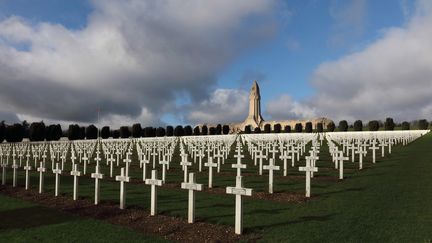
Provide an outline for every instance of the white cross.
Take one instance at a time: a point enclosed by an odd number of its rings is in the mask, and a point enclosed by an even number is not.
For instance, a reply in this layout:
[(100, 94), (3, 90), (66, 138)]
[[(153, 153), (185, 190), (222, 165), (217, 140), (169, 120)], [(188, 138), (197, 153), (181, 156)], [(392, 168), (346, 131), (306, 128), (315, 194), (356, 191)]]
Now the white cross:
[(17, 183), (17, 170), (19, 167), (17, 163), (16, 162), (15, 158), (14, 157), (12, 166), (13, 170), (13, 187), (16, 187)]
[(372, 146), (368, 148), (372, 150), (372, 162), (375, 163), (376, 163), (376, 150), (377, 150), (380, 148), (376, 146), (376, 142), (375, 139), (374, 139), (371, 144), (372, 144)]
[(78, 192), (79, 181), (78, 180), (81, 175), (81, 173), (82, 172), (78, 171), (78, 166), (77, 164), (73, 164), (73, 170), (69, 173), (74, 177), (73, 190), (73, 200), (77, 200)]
[(44, 162), (40, 162), (40, 167), (37, 168), (37, 170), (39, 173), (39, 193), (40, 195), (43, 191), (44, 178), (43, 174), (46, 170), (46, 168), (44, 168), (43, 163)]
[(205, 163), (204, 165), (209, 168), (209, 183), (208, 188), (212, 188), (213, 176), (213, 167), (217, 167), (217, 164), (215, 163), (213, 163), (213, 158), (211, 157), (208, 158), (208, 163)]
[(237, 176), (236, 179), (236, 186), (234, 187), (226, 187), (226, 193), (229, 194), (234, 194), (235, 196), (235, 233), (238, 234), (242, 234), (243, 222), (243, 213), (242, 196), (251, 196), (252, 194), (252, 189), (243, 187), (242, 178), (241, 176)]
[(126, 189), (125, 182), (129, 182), (130, 181), (130, 177), (129, 176), (125, 174), (125, 168), (121, 168), (121, 174), (115, 178), (116, 181), (120, 181), (120, 209), (124, 209), (125, 208), (126, 200)]
[(311, 166), (311, 159), (308, 157), (306, 157), (306, 166), (304, 167), (299, 167), (299, 171), (303, 171), (306, 172), (306, 197), (310, 197), (310, 192), (311, 182), (310, 184), (311, 176), (312, 172), (317, 172), (319, 168)]
[(262, 175), (263, 163), (263, 159), (265, 159), (268, 157), (262, 154), (264, 153), (261, 151), (260, 150), (258, 155), (255, 156), (259, 159), (259, 175)]
[(157, 177), (157, 172), (156, 170), (152, 170), (152, 174), (151, 179), (146, 179), (145, 184), (150, 185), (151, 185), (151, 210), (150, 215), (152, 216), (156, 215), (157, 211), (157, 187), (155, 186), (162, 186), (163, 183), (162, 180), (158, 180)]
[(153, 169), (155, 169), (155, 165), (156, 155), (159, 154), (155, 152), (157, 151), (154, 151), (150, 154), (152, 155)]
[(241, 176), (241, 169), (246, 169), (246, 164), (241, 164), (241, 158), (244, 158), (244, 155), (241, 154), (241, 150), (240, 149), (236, 151), (238, 151), (238, 154), (234, 155), (235, 158), (237, 158), (237, 162), (236, 164), (232, 164), (232, 168), (235, 168), (237, 171), (237, 176)]
[(188, 200), (188, 223), (194, 223), (195, 213), (195, 191), (201, 191), (202, 189), (202, 184), (200, 184), (196, 183), (194, 173), (189, 173), (189, 181), (188, 183), (184, 182), (181, 183), (181, 187), (182, 189), (186, 189), (189, 191)]
[(272, 194), (273, 192), (273, 178), (274, 170), (279, 170), (280, 168), (280, 166), (278, 166), (274, 165), (274, 161), (271, 157), (269, 160), (269, 165), (264, 166), (265, 171), (266, 170), (269, 170), (269, 193)]
[(199, 165), (198, 163), (199, 167), (199, 172), (203, 171), (202, 170), (202, 159), (205, 155), (201, 149), (200, 149), (196, 155), (197, 157), (198, 155), (199, 161), (198, 159)]
[(160, 163), (159, 164), (163, 165), (162, 166), (162, 180), (165, 184), (166, 176), (166, 167), (169, 163), (169, 161), (165, 160), (165, 156), (162, 156), (162, 160), (158, 162)]
[(282, 160), (283, 160), (283, 169), (284, 167), (283, 175), (286, 176), (287, 176), (287, 159), (291, 159), (292, 157), (288, 155), (288, 152), (286, 151), (284, 151), (282, 155), (281, 154), (279, 158)]
[(146, 179), (146, 164), (150, 163), (147, 159), (143, 158), (144, 159), (140, 161), (140, 163), (142, 166), (142, 171), (143, 169), (142, 174), (143, 176), (142, 177), (143, 179), (141, 180), (145, 181)]
[(56, 163), (56, 168), (52, 170), (55, 175), (55, 194), (56, 198), (58, 196), (59, 188), (60, 179), (59, 174), (60, 176), (62, 172), (63, 171), (59, 169), (59, 165), (60, 164)]
[(126, 170), (126, 176), (129, 176), (129, 165), (131, 162), (131, 158), (130, 160), (129, 155), (132, 154), (128, 152), (126, 153), (126, 157), (127, 158), (123, 159), (123, 161), (126, 165), (125, 164)]
[(103, 175), (104, 174), (100, 173), (98, 162), (95, 168), (95, 173), (92, 173), (90, 177), (95, 179), (95, 196), (94, 203), (96, 206), (99, 202), (100, 189), (99, 180), (103, 179)]
[(24, 170), (26, 171), (25, 189), (28, 190), (29, 186), (29, 172), (32, 168), (33, 167), (29, 166), (29, 162), (27, 159), (26, 164), (26, 166), (24, 166)]
[(367, 151), (364, 151), (362, 146), (360, 146), (356, 152), (354, 153), (359, 154), (359, 169), (361, 170), (363, 166), (363, 156), (366, 155)]
[(6, 183), (6, 173), (7, 163), (3, 162), (1, 165), (2, 169), (2, 185), (5, 185)]
[(344, 176), (343, 175), (343, 170), (344, 160), (348, 160), (349, 159), (348, 157), (344, 157), (343, 152), (344, 151), (340, 151), (338, 156), (336, 158), (336, 163), (339, 163), (339, 179), (342, 180), (343, 180)]
[(180, 163), (183, 167), (184, 175), (184, 182), (187, 182), (187, 176), (188, 166), (192, 165), (191, 164), (191, 162), (188, 162), (187, 159), (187, 154), (185, 160)]

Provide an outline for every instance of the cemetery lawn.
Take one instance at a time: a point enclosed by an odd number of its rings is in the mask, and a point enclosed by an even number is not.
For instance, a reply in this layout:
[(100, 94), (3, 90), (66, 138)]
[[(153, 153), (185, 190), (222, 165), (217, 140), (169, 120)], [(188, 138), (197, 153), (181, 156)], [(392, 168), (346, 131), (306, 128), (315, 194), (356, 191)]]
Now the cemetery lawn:
[[(279, 202), (274, 200), (244, 197), (244, 240), (270, 242), (430, 242), (432, 238), (432, 137), (430, 133), (405, 146), (400, 145), (394, 146), (391, 154), (381, 158), (381, 154), (377, 152), (377, 164), (371, 164), (371, 150), (364, 159), (364, 170), (358, 171), (358, 162), (345, 161), (345, 179), (338, 182), (338, 171), (333, 168), (327, 146), (323, 143), (317, 164), (319, 169), (312, 181), (312, 198), (304, 201), (304, 173), (298, 172), (297, 166), (304, 166), (304, 159), (293, 168), (288, 168), (289, 178), (282, 178), (282, 170), (275, 172), (275, 180), (274, 184), (275, 196), (288, 192), (302, 199)], [(0, 239), (16, 241), (101, 241), (105, 242), (126, 240), (135, 241), (154, 241), (158, 238), (89, 218), (84, 218), (0, 195)], [(213, 193), (206, 190), (196, 193), (196, 221), (234, 228), (234, 196), (221, 193)], [(177, 158), (173, 159), (172, 167), (167, 175), (167, 185), (158, 190), (158, 210), (159, 214), (187, 219), (187, 191), (179, 189), (179, 182), (183, 180), (183, 174), (179, 167), (178, 147)], [(137, 164), (130, 173), (136, 182), (127, 184), (127, 206), (144, 210), (149, 213), (150, 195), (149, 186), (139, 183), (142, 173)], [(244, 187), (254, 188), (254, 194), (267, 192), (268, 172), (259, 177), (250, 157), (246, 156), (247, 169), (243, 171), (244, 175)], [(224, 192), (225, 186), (233, 186), (235, 182), (235, 172), (229, 163), (235, 163), (232, 152), (220, 174), (215, 173), (214, 188)], [(101, 184), (101, 200), (119, 203), (119, 183), (105, 178)], [(80, 178), (79, 199), (93, 200), (94, 181), (88, 176)], [(61, 195), (72, 198), (72, 177), (65, 175), (61, 179)], [(45, 191), (53, 196), (54, 184), (54, 177), (46, 172)], [(207, 168), (202, 172), (197, 174), (197, 181), (207, 187)], [(31, 185), (33, 190), (37, 190), (38, 179), (36, 172), (32, 172)], [(19, 186), (23, 187), (24, 178), (22, 170), (18, 179)], [(12, 182), (9, 173), (7, 187), (11, 187)], [(94, 164), (89, 170), (88, 174), (94, 171)], [(106, 167), (103, 174), (110, 175)], [(115, 174), (120, 174), (117, 167)], [(278, 166), (282, 163), (277, 159)], [(195, 166), (192, 171), (197, 171)]]
[(1, 242), (131, 242), (166, 242), (158, 237), (145, 235), (123, 227), (117, 226), (98, 220), (82, 217), (52, 209), (18, 199), (0, 195), (0, 236)]

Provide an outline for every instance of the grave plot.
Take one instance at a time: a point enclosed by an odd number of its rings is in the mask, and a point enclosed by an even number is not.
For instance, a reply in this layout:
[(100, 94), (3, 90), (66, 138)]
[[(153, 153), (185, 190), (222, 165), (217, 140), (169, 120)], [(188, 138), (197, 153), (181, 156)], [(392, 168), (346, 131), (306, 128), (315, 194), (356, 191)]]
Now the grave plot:
[(308, 134), (269, 134), (208, 136), (173, 138), (106, 140), (20, 144), (16, 145), (6, 144), (0, 145), (0, 154), (2, 170), (2, 183), (9, 193), (14, 186), (24, 190), (35, 191), (45, 196), (68, 198), (78, 201), (89, 201), (101, 207), (106, 204), (115, 205), (118, 210), (137, 210), (147, 214), (151, 224), (151, 217), (166, 216), (194, 224), (205, 223), (213, 226), (222, 225), (228, 226), (237, 234), (244, 234), (247, 240), (259, 236), (259, 216), (286, 211), (297, 204), (315, 204), (332, 196), (327, 193), (336, 187), (372, 170), (394, 153), (424, 135), (426, 131), (392, 132), (380, 132)]

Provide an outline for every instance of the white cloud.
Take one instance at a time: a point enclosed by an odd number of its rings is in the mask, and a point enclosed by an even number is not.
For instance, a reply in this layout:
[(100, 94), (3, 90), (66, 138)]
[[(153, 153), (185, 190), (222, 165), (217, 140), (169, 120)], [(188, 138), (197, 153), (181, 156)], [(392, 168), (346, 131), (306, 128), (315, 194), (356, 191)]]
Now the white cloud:
[(203, 123), (208, 123), (212, 124), (230, 122), (241, 122), (246, 118), (248, 110), (248, 105), (249, 93), (243, 90), (237, 89), (216, 89), (210, 96), (209, 98), (201, 102), (199, 105), (195, 106), (189, 107), (190, 111), (187, 115), (186, 119), (194, 124)]
[[(135, 121), (147, 123), (138, 119), (157, 122), (164, 112), (174, 109), (177, 92), (185, 93), (191, 97), (192, 102), (198, 102), (208, 95), (208, 90), (216, 84), (217, 74), (231, 61), (245, 50), (271, 37), (274, 30), (274, 23), (271, 15), (276, 1), (258, 0), (244, 0), (234, 1), (224, 0), (212, 1), (190, 0), (179, 1), (175, 0), (133, 0), (123, 1), (106, 0), (93, 2), (95, 11), (88, 17), (87, 26), (78, 30), (72, 30), (56, 23), (31, 23), (19, 17), (11, 17), (0, 21), (0, 100), (3, 109), (32, 117), (43, 117), (54, 121), (95, 122), (97, 117), (93, 111), (100, 106), (105, 112), (106, 120), (127, 117)], [(247, 22), (251, 18), (258, 18), (260, 24), (252, 26)], [(144, 109), (148, 115), (142, 116)]]
[(317, 113), (316, 108), (309, 105), (304, 102), (298, 102), (294, 100), (288, 95), (284, 94), (275, 99), (269, 101), (266, 105), (266, 113), (270, 115), (270, 119), (275, 120), (301, 119), (310, 119), (316, 117)]
[(383, 119), (387, 117), (393, 117), (399, 120), (408, 120), (422, 118), (432, 118), (432, 102), (431, 98), (432, 78), (432, 1), (418, 1), (416, 7), (416, 13), (404, 27), (387, 29), (383, 36), (363, 50), (343, 57), (338, 60), (321, 64), (315, 71), (312, 80), (312, 84), (315, 88), (316, 94), (312, 99), (320, 113), (325, 114), (335, 119)]

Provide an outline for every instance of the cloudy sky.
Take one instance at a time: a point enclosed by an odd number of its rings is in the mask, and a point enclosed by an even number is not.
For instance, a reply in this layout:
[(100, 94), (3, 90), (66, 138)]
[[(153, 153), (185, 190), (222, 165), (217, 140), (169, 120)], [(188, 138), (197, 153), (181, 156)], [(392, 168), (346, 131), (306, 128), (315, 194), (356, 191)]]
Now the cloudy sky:
[[(261, 87), (263, 113), (265, 119), (288, 119), (326, 117), (333, 119), (362, 120), (394, 118), (398, 121), (423, 118), (432, 119), (432, 1), (428, 0), (308, 0), (219, 0), (215, 1), (189, 0), (81, 0), (72, 1), (52, 0), (0, 0), (0, 120), (11, 122), (26, 120), (66, 124), (73, 123), (109, 125), (114, 127), (138, 122), (145, 126), (226, 122), (242, 121), (246, 117), (249, 90), (253, 80), (258, 80)], [(99, 123), (97, 112), (98, 107), (101, 111)]]

